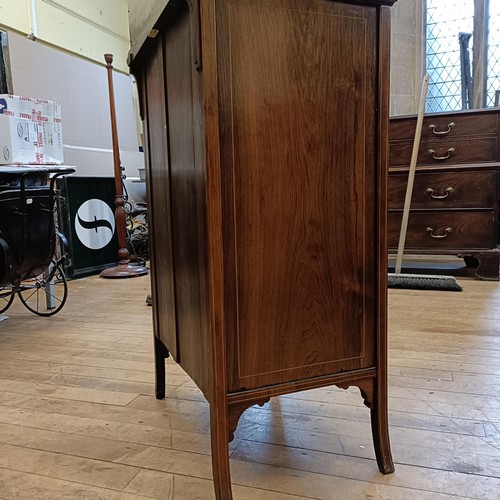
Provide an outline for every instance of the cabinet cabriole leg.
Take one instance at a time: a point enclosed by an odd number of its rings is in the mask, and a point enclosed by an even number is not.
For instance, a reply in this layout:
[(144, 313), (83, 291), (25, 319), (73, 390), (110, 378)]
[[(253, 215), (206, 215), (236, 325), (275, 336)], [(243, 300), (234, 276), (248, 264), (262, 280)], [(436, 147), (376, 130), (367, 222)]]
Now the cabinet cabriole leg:
[(500, 275), (500, 252), (490, 252), (486, 253), (460, 254), (468, 268), (475, 268), (475, 277), (478, 279), (488, 281), (499, 281)]
[[(354, 384), (359, 388), (365, 404), (370, 410), (373, 443), (377, 462), (380, 471), (385, 474), (391, 473), (395, 470), (392, 457), (388, 425), (388, 413), (386, 384), (379, 384), (377, 378), (376, 377), (359, 381)], [(349, 382), (342, 384), (336, 384), (341, 388), (346, 389), (350, 386)]]
[(499, 263), (500, 258), (498, 253), (490, 254), (479, 254), (473, 256), (479, 261), (479, 265), (476, 271), (476, 277), (483, 280), (490, 281), (499, 281), (499, 272), (500, 268)]
[(225, 408), (223, 415), (220, 415), (215, 405), (211, 405), (211, 446), (212, 460), (213, 476), (216, 500), (233, 500), (232, 492), (230, 472), (228, 448), (229, 442), (228, 436), (227, 415)]
[(391, 452), (388, 423), (388, 415), (387, 398), (377, 386), (377, 382), (374, 378), (373, 400), (369, 404), (371, 416), (372, 433), (375, 452), (378, 466), (380, 471), (384, 474), (393, 473), (395, 470)]

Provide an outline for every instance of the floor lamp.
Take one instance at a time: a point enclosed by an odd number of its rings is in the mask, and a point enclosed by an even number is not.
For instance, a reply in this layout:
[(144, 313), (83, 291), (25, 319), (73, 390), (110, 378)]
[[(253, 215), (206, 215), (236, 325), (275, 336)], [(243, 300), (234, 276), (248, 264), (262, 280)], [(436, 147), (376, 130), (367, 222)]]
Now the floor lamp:
[(148, 270), (143, 266), (131, 264), (129, 260), (129, 253), (126, 242), (126, 219), (125, 214), (121, 163), (119, 153), (119, 149), (116, 119), (115, 101), (114, 97), (112, 65), (113, 59), (113, 55), (109, 54), (104, 54), (108, 76), (112, 138), (114, 171), (115, 193), (115, 222), (118, 239), (118, 257), (119, 261), (117, 266), (106, 269), (101, 272), (100, 276), (104, 278), (125, 278), (141, 276), (147, 274)]

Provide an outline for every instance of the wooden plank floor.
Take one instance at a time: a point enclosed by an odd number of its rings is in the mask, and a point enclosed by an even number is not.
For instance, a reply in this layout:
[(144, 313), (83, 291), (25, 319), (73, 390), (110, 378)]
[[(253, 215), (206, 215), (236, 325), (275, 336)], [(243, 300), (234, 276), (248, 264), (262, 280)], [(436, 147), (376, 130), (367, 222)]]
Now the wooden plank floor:
[[(0, 322), (0, 499), (94, 499), (129, 500), (141, 498), (172, 499), (213, 499), (209, 437), (208, 406), (193, 382), (172, 362), (168, 361), (168, 398), (160, 402), (154, 398), (151, 311), (144, 302), (150, 284), (147, 277), (124, 280), (105, 280), (94, 277), (71, 282), (68, 303), (57, 316), (41, 319), (24, 310), (18, 300), (8, 312), (10, 319)], [(235, 498), (276, 500), (300, 498), (353, 500), (364, 499), (434, 500), (455, 498), (500, 499), (500, 284), (463, 279), (463, 293), (390, 290), (390, 429), (396, 473), (386, 476), (379, 473), (374, 460), (368, 413), (357, 390), (322, 389), (276, 398), (262, 408), (252, 408), (243, 415), (230, 453)]]

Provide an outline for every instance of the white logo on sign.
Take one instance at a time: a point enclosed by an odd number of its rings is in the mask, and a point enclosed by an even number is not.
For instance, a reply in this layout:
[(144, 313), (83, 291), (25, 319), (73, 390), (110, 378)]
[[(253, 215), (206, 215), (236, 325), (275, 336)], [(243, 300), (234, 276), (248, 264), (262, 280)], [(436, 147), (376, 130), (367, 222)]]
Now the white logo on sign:
[(115, 221), (113, 212), (107, 204), (101, 200), (97, 199), (91, 199), (84, 202), (79, 208), (75, 217), (75, 228), (77, 236), (83, 245), (92, 250), (97, 250), (105, 247), (111, 240), (113, 236), (115, 228)]

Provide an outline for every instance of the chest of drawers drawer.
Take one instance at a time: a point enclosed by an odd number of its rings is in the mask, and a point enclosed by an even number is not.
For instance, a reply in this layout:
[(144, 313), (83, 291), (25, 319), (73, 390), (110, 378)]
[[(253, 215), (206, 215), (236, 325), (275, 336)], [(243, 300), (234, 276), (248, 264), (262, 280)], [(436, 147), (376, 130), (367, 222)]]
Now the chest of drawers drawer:
[[(412, 210), (476, 208), (489, 209), (494, 210), (496, 191), (496, 171), (475, 171), (470, 172), (419, 173), (415, 176), (411, 206)], [(399, 173), (389, 176), (388, 187), (388, 206), (390, 210), (403, 210), (408, 174)]]
[[(498, 137), (479, 137), (477, 138), (455, 138), (422, 140), (420, 144), (417, 162), (418, 165), (432, 165), (453, 164), (474, 163), (493, 162), (497, 159)], [(392, 142), (390, 148), (390, 153), (389, 166), (405, 166), (410, 164), (413, 143), (411, 142)]]
[[(431, 250), (439, 252), (441, 250), (490, 249), (496, 246), (495, 235), (495, 212), (444, 211), (440, 212), (432, 211), (410, 213), (405, 245), (405, 250)], [(399, 211), (388, 214), (388, 246), (392, 249), (397, 248), (402, 215)]]
[[(417, 164), (422, 165), (445, 165), (482, 163), (500, 161), (500, 152), (499, 135), (500, 127), (498, 110), (494, 109), (470, 111), (428, 115), (424, 118)], [(416, 116), (391, 118), (390, 127), (390, 151), (389, 166), (408, 166), (410, 162), (416, 125)]]
[[(421, 136), (422, 140), (445, 138), (451, 138), (477, 136), (493, 136), (497, 133), (498, 127), (498, 114), (489, 110), (484, 111), (464, 113), (460, 114), (428, 115), (424, 118)], [(416, 123), (416, 117), (398, 117), (391, 120), (390, 125), (390, 137), (391, 141), (413, 141)]]

